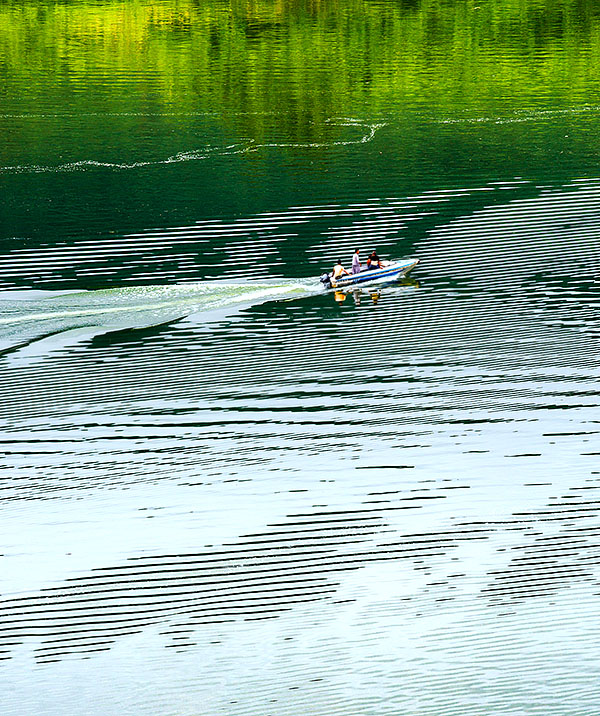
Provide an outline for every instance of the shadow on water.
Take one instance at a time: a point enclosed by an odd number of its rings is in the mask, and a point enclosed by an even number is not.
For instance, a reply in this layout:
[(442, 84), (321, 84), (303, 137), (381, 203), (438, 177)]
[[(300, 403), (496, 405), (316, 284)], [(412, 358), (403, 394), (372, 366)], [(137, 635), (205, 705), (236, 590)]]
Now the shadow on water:
[(185, 318), (183, 317), (178, 318), (148, 327), (120, 329), (93, 336), (90, 342), (90, 348), (95, 349), (100, 349), (107, 348), (113, 345), (119, 345), (138, 344), (147, 339), (151, 339), (161, 335), (166, 330), (170, 329)]

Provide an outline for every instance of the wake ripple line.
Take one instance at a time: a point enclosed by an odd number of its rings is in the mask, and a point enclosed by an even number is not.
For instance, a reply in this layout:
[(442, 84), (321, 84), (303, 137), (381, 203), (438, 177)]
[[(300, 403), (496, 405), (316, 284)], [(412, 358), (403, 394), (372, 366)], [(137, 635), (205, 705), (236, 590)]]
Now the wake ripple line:
[(203, 160), (211, 158), (244, 154), (270, 148), (304, 148), (308, 149), (365, 144), (372, 141), (377, 131), (386, 125), (386, 123), (365, 124), (352, 120), (347, 120), (339, 123), (329, 122), (341, 127), (361, 127), (368, 130), (361, 138), (352, 140), (342, 140), (330, 142), (279, 142), (257, 143), (251, 139), (245, 144), (239, 143), (232, 144), (220, 149), (207, 147), (203, 149), (183, 151), (164, 159), (130, 162), (106, 162), (90, 159), (74, 161), (55, 166), (31, 165), (0, 166), (0, 174), (23, 174), (56, 173), (80, 171), (96, 168), (105, 168), (119, 170), (128, 170), (151, 166), (156, 166)]

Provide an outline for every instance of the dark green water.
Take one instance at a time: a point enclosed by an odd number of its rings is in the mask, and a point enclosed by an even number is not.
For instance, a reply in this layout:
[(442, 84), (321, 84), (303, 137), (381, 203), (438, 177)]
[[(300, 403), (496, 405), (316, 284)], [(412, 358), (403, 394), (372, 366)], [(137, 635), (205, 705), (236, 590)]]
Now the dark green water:
[[(598, 445), (600, 9), (586, 0), (311, 2), (76, 2), (0, 3), (0, 416), (2, 423), (0, 478), (0, 680), (3, 716), (266, 714), (436, 715), (527, 714), (590, 716), (596, 709), (600, 462)], [(321, 290), (316, 277), (359, 247), (388, 258), (419, 257), (412, 277), (376, 292), (334, 296)]]

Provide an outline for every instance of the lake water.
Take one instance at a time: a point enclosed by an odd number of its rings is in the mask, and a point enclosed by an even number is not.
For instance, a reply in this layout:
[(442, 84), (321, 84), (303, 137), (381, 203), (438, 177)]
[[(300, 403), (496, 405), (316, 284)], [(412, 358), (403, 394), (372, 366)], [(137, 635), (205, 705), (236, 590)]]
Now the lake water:
[[(3, 716), (185, 716), (212, 715), (445, 716), (594, 714), (598, 706), (600, 555), (600, 432), (598, 350), (600, 331), (600, 8), (588, 0), (270, 1), (8, 0), (0, 6), (0, 416), (2, 423), (0, 478), (0, 711)], [(387, 258), (419, 257), (420, 263), (406, 279), (380, 289), (339, 295), (322, 291), (317, 278), (339, 258), (348, 266), (355, 248)]]

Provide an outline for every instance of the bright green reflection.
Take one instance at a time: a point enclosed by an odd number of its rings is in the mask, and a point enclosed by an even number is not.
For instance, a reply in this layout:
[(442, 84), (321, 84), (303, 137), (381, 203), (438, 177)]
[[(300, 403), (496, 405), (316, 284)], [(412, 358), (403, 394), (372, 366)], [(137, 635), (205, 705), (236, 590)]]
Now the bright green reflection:
[(583, 0), (491, 0), (366, 2), (362, 0), (222, 2), (218, 0), (153, 2), (138, 0), (109, 2), (5, 2), (0, 9), (0, 54), (5, 87), (4, 112), (64, 111), (75, 106), (77, 112), (141, 111), (213, 112), (230, 117), (256, 140), (273, 134), (269, 114), (287, 112), (286, 136), (295, 140), (316, 139), (330, 132), (326, 120), (334, 116), (346, 116), (367, 102), (372, 116), (380, 112), (404, 113), (416, 108), (440, 115), (500, 113), (526, 109), (582, 106), (597, 101), (597, 78), (600, 72), (600, 15), (596, 3)]

